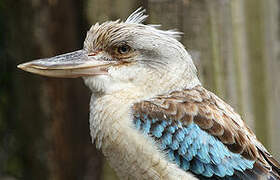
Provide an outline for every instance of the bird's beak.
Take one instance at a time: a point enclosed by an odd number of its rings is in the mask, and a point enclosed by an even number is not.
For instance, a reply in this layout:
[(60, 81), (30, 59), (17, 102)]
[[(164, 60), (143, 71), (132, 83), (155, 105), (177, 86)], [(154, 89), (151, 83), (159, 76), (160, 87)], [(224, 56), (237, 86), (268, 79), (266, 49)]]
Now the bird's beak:
[(72, 78), (86, 76), (91, 76), (103, 74), (106, 74), (108, 66), (112, 65), (114, 62), (98, 60), (98, 58), (93, 55), (89, 55), (85, 50), (79, 50), (73, 52), (64, 54), (49, 58), (40, 59), (21, 64), (17, 66), (19, 68), (25, 71), (45, 76), (54, 77)]

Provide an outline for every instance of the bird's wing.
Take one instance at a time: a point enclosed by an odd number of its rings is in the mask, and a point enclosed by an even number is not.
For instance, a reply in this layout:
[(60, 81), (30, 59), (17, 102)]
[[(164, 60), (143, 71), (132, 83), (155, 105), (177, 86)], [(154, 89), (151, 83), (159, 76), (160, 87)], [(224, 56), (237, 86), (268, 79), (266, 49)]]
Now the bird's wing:
[(154, 139), (159, 145), (162, 150), (166, 151), (167, 156), (170, 160), (175, 162), (183, 169), (187, 171), (191, 171), (202, 178), (220, 179), (221, 177), (231, 179), (279, 179), (280, 169), (280, 165), (268, 152), (256, 138), (254, 134), (228, 104), (224, 102), (214, 94), (200, 86), (180, 91), (175, 91), (167, 95), (163, 95), (137, 103), (133, 105), (133, 114), (135, 127)]

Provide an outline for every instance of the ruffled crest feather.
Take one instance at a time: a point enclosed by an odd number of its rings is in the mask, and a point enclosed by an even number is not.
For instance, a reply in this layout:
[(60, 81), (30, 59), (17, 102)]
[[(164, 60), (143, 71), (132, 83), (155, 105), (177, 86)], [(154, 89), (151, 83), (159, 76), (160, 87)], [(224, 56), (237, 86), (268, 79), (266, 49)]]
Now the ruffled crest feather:
[[(149, 16), (145, 14), (146, 10), (141, 7), (136, 10), (126, 19), (125, 23), (138, 24), (142, 24), (148, 17)], [(180, 38), (183, 33), (176, 30), (177, 29), (167, 30), (162, 30), (158, 29), (162, 26), (159, 24), (149, 24), (146, 26), (148, 26), (155, 30), (159, 33), (163, 35), (165, 35), (176, 39), (180, 39)]]
[(143, 14), (147, 11), (141, 7), (139, 8), (135, 11), (126, 19), (125, 23), (134, 23), (139, 24), (143, 23), (147, 18), (149, 16), (145, 14)]

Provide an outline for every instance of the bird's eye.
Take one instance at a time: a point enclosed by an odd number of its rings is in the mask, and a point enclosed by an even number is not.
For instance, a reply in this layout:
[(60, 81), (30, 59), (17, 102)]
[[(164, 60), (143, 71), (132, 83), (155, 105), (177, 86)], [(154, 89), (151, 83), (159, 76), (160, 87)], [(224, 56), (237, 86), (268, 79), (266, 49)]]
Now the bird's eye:
[(130, 46), (126, 45), (122, 45), (118, 47), (118, 53), (121, 54), (126, 54), (130, 52), (131, 48)]

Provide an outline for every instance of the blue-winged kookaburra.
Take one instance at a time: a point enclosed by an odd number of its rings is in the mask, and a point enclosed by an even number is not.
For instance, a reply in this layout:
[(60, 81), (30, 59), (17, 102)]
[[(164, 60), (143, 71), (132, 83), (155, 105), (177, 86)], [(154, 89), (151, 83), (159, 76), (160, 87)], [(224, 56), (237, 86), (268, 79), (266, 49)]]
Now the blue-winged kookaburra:
[(90, 104), (90, 130), (92, 138), (96, 143), (97, 148), (101, 150), (121, 179), (181, 180), (208, 179), (246, 180), (267, 179), (271, 180), (280, 179), (280, 165), (257, 139), (254, 134), (235, 111), (227, 104), (213, 93), (203, 88), (197, 76), (197, 71), (191, 57), (180, 42), (176, 38), (181, 34), (175, 31), (166, 31), (158, 29), (156, 25), (145, 25), (141, 23), (148, 17), (144, 14), (144, 10), (138, 9), (128, 17), (126, 21), (108, 21), (101, 24), (97, 23), (91, 27), (84, 42), (84, 49), (54, 57), (36, 60), (19, 65), (18, 67), (26, 71), (46, 76), (67, 78), (82, 77), (92, 92)]

